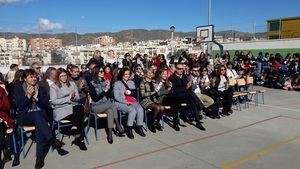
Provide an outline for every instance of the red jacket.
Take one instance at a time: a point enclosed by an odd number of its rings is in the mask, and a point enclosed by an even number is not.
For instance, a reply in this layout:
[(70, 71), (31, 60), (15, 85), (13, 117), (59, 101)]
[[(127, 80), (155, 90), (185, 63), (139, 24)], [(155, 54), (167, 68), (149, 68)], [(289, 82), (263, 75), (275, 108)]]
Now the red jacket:
[(0, 119), (4, 120), (7, 124), (9, 128), (13, 128), (14, 121), (10, 118), (8, 114), (10, 109), (10, 105), (8, 97), (5, 91), (1, 86), (0, 88)]
[(105, 75), (105, 80), (110, 80), (111, 82), (112, 77), (112, 73), (108, 72), (110, 73), (105, 73), (105, 74), (104, 77)]

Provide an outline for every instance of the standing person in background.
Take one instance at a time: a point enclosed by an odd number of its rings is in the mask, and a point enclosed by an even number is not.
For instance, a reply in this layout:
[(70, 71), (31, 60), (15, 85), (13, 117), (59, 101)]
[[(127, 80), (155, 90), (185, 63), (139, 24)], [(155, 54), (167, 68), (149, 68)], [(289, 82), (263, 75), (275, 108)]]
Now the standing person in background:
[(119, 62), (119, 60), (118, 56), (116, 56), (114, 51), (113, 50), (109, 50), (107, 53), (107, 57), (106, 57), (104, 62), (105, 64), (109, 64), (112, 65), (110, 66), (114, 68), (117, 67), (122, 68), (122, 62)]
[(14, 78), (15, 73), (18, 69), (19, 71), (19, 68), (17, 64), (11, 64), (10, 67), (10, 69), (7, 73), (5, 79), (6, 80), (8, 84), (12, 82)]
[(37, 76), (37, 82), (40, 82), (38, 81), (42, 80), (43, 75), (41, 69), (42, 68), (40, 63), (38, 62), (33, 62), (30, 67), (32, 69), (36, 72)]
[(135, 66), (139, 65), (144, 69), (145, 68), (144, 65), (144, 60), (140, 54), (136, 54), (134, 58), (132, 59), (132, 63), (133, 67), (137, 67)]
[(90, 66), (91, 63), (95, 63), (97, 67), (104, 67), (104, 60), (102, 56), (101, 57), (101, 52), (98, 50), (96, 50), (93, 55), (93, 58), (90, 59), (87, 65), (87, 67), (91, 67)]
[(123, 67), (127, 67), (131, 69), (132, 69), (131, 55), (128, 53), (127, 52), (124, 56), (124, 59), (122, 61)]

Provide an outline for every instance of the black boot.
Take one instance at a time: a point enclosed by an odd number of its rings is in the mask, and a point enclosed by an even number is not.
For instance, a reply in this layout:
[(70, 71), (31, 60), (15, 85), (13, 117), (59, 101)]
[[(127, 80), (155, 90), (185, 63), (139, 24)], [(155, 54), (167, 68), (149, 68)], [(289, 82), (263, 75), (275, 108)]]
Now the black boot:
[(156, 133), (156, 128), (154, 120), (152, 120), (150, 126), (149, 125), (149, 130), (154, 133)]
[(69, 152), (63, 149), (62, 150), (62, 146), (63, 146), (66, 144), (60, 141), (55, 138), (53, 138), (51, 142), (53, 150), (54, 149), (56, 149), (59, 155), (63, 156), (69, 153)]
[(157, 120), (156, 123), (156, 129), (160, 131), (163, 131), (163, 128), (159, 122), (159, 120)]
[(0, 169), (4, 169), (5, 164), (3, 160), (2, 159), (1, 155), (2, 153), (2, 149), (0, 152)]
[(127, 138), (134, 139), (134, 136), (132, 130), (132, 126), (128, 126), (127, 128), (126, 135), (129, 137)]
[(119, 124), (119, 122), (117, 118), (114, 120), (116, 125), (116, 130), (113, 130), (113, 131), (116, 136), (122, 137), (125, 135), (123, 135), (125, 132), (124, 128), (120, 126), (122, 125)]
[(44, 165), (44, 159), (38, 157), (36, 158), (35, 169), (41, 169)]
[(196, 127), (201, 130), (204, 131), (206, 130), (202, 125), (200, 121), (196, 122)]
[(8, 162), (12, 160), (12, 156), (11, 158), (12, 153), (10, 149), (4, 148), (3, 151), (4, 156), (3, 161), (4, 163)]
[(113, 143), (112, 130), (112, 128), (110, 128), (108, 129), (108, 133), (107, 140), (110, 145), (111, 144)]
[(75, 144), (76, 145), (81, 149), (79, 150), (86, 151), (87, 149), (87, 148), (85, 144), (82, 136), (79, 137), (74, 139), (74, 141), (72, 141), (71, 145)]
[(143, 126), (137, 126), (138, 128), (137, 127), (137, 132), (140, 136), (145, 137), (146, 135), (143, 130)]

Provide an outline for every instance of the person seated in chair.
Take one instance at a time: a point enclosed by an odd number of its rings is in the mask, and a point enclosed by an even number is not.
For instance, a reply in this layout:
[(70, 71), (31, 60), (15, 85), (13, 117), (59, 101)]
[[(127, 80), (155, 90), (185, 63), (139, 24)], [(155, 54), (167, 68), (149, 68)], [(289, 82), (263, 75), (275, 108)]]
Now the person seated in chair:
[(117, 107), (113, 100), (108, 97), (110, 97), (109, 95), (111, 91), (111, 84), (110, 80), (105, 80), (104, 72), (103, 68), (98, 69), (100, 70), (93, 70), (92, 73), (93, 78), (91, 87), (95, 88), (90, 91), (96, 90), (95, 91), (98, 97), (94, 97), (94, 95), (91, 95), (92, 100), (94, 101), (92, 104), (92, 112), (97, 113), (105, 112), (107, 114), (107, 118), (108, 132), (107, 141), (112, 145), (113, 141), (112, 135), (114, 122), (115, 122), (117, 131), (118, 131), (118, 135), (121, 136), (124, 131), (124, 130), (120, 125), (118, 120), (118, 116)]
[(230, 115), (229, 112), (231, 112), (232, 100), (232, 94), (233, 96), (232, 90), (229, 86), (229, 81), (226, 75), (226, 68), (224, 65), (220, 65), (217, 72), (217, 75), (213, 78), (212, 83), (212, 87), (216, 90), (218, 91), (217, 94), (218, 97), (215, 97), (215, 103), (213, 112), (218, 113), (221, 102), (221, 98), (222, 100), (223, 107), (221, 115), (225, 115), (226, 116)]
[(45, 110), (45, 106), (49, 105), (49, 101), (45, 90), (37, 84), (37, 73), (32, 69), (27, 69), (23, 72), (22, 81), (16, 83), (13, 91), (13, 97), (17, 111), (19, 116), (17, 119), (17, 124), (20, 126), (35, 126), (35, 134), (37, 147), (36, 152), (36, 160), (35, 169), (41, 169), (44, 165), (44, 160), (47, 154), (51, 144), (55, 149), (59, 150), (63, 146), (62, 143), (57, 140), (53, 135), (49, 126), (48, 121), (47, 114)]
[[(200, 70), (200, 66), (199, 64), (195, 64), (192, 66), (191, 73), (191, 79), (193, 82), (192, 87), (192, 91), (196, 94), (203, 104), (205, 108), (204, 107), (205, 113), (210, 113), (210, 110), (207, 108), (210, 107), (212, 104), (213, 106), (214, 101), (211, 97), (207, 95), (202, 92), (200, 84), (201, 84)], [(202, 70), (206, 70), (207, 73), (207, 69), (206, 68)]]
[(162, 106), (159, 102), (157, 98), (157, 95), (159, 91), (163, 84), (163, 82), (156, 84), (153, 79), (154, 78), (154, 74), (151, 69), (148, 69), (144, 71), (145, 76), (143, 80), (140, 84), (139, 89), (141, 101), (141, 104), (144, 109), (150, 109), (152, 113), (152, 117), (150, 121), (149, 129), (154, 133), (156, 132), (156, 129), (162, 131), (162, 127), (159, 122), (164, 111), (164, 106)]
[[(192, 82), (191, 79), (189, 79), (187, 75), (183, 74), (183, 71), (184, 67), (182, 63), (177, 63), (175, 66), (176, 69), (174, 74), (169, 78), (172, 83), (173, 87), (173, 90), (172, 97), (176, 98), (174, 105), (174, 109), (176, 110), (177, 109), (178, 110), (181, 103), (182, 102), (188, 102), (194, 114), (196, 125), (196, 127), (200, 129), (201, 130), (205, 130), (200, 121), (200, 112), (204, 107), (204, 106), (197, 96), (193, 91), (191, 91), (192, 86)], [(179, 131), (179, 123), (178, 125), (179, 120), (176, 112), (175, 111), (173, 117), (174, 129), (178, 131)]]
[(129, 68), (122, 68), (119, 73), (118, 75), (118, 79), (119, 80), (114, 83), (113, 91), (116, 105), (118, 110), (121, 111), (128, 113), (127, 126), (126, 132), (127, 136), (131, 139), (135, 138), (134, 137), (132, 130), (133, 124), (136, 118), (137, 129), (137, 132), (140, 136), (144, 137), (146, 136), (144, 132), (143, 131), (143, 127), (144, 111), (141, 105), (138, 103), (137, 98), (137, 91), (135, 85), (133, 81), (129, 79), (131, 76), (131, 72)]
[(50, 102), (53, 108), (53, 117), (55, 121), (59, 121), (65, 119), (70, 120), (73, 126), (71, 131), (75, 138), (72, 143), (78, 146), (82, 150), (88, 150), (84, 142), (84, 117), (85, 119), (84, 109), (83, 105), (78, 103), (79, 99), (79, 93), (76, 84), (73, 82), (68, 80), (68, 74), (66, 70), (62, 68), (58, 68), (56, 76), (55, 81), (50, 87)]
[[(12, 118), (11, 118), (9, 114), (10, 108), (10, 102), (8, 96), (8, 94), (6, 90), (4, 78), (1, 72), (0, 73), (0, 168), (4, 168), (5, 163), (13, 159), (11, 158), (12, 152), (12, 148), (11, 139), (12, 141), (11, 133), (9, 134), (7, 134), (7, 130), (9, 129), (13, 130), (14, 126), (14, 122)], [(4, 158), (2, 160), (1, 155), (3, 151)]]

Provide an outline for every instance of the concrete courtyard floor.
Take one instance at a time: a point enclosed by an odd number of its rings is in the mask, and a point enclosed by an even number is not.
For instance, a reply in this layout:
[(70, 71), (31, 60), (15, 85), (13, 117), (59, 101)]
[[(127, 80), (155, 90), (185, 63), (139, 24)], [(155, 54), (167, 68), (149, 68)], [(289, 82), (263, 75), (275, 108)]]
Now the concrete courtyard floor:
[[(104, 129), (100, 129), (100, 139), (97, 141), (92, 127), (88, 135), (89, 139), (88, 151), (82, 152), (76, 147), (71, 145), (72, 138), (65, 137), (63, 141), (67, 144), (63, 148), (70, 152), (67, 156), (60, 156), (55, 152), (49, 152), (45, 160), (45, 169), (156, 169), (230, 169), (234, 168), (241, 169), (300, 169), (300, 92), (278, 90), (274, 89), (266, 89), (264, 106), (261, 104), (257, 107), (250, 103), (250, 108), (246, 109), (242, 106), (242, 111), (235, 111), (232, 115), (218, 119), (212, 119), (208, 118), (203, 120), (206, 131), (201, 131), (194, 127), (188, 124), (178, 132), (166, 124), (163, 132), (152, 133), (148, 131), (145, 138), (141, 137), (135, 133), (135, 139), (131, 140), (126, 137), (118, 137), (114, 136), (114, 144), (108, 144), (106, 140), (106, 134)], [(27, 169), (34, 168), (35, 160), (35, 144), (33, 144), (26, 158), (19, 157), (21, 164), (13, 169)], [(5, 168), (11, 168), (11, 162), (6, 164)], [(28, 142), (27, 147), (31, 144)]]

